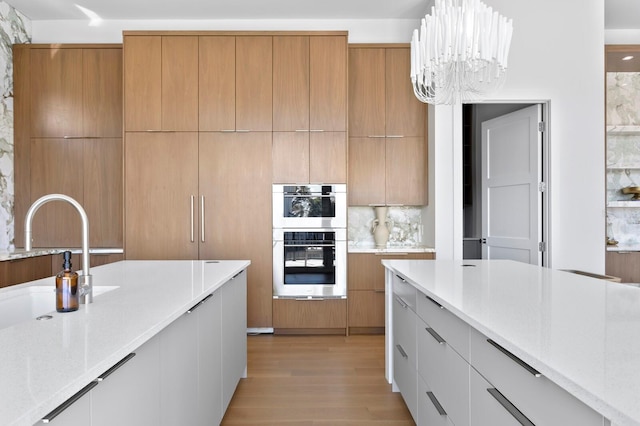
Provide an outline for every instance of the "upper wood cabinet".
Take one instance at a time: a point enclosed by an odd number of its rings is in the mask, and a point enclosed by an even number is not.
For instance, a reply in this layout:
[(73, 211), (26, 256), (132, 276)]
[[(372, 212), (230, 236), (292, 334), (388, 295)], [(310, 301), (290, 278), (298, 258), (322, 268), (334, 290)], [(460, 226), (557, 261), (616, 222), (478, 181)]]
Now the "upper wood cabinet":
[(347, 103), (347, 49), (346, 34), (323, 34), (321, 35), (274, 36), (273, 45), (273, 179), (273, 183), (345, 183), (347, 171), (346, 107)]
[(371, 137), (390, 136), (395, 137), (422, 136), (426, 135), (426, 106), (415, 97), (410, 80), (410, 51), (408, 47), (363, 47), (351, 46), (349, 52), (349, 137)]
[[(122, 51), (121, 45), (14, 45), (14, 87), (15, 209), (16, 247), (24, 247), (24, 217), (30, 205), (43, 194), (62, 193), (71, 196), (83, 206), (89, 219), (89, 240), (91, 247), (121, 247), (123, 242), (122, 145)], [(66, 203), (54, 202), (42, 206), (33, 221), (33, 243), (35, 247), (81, 247), (81, 221), (76, 211)]]
[(274, 131), (346, 131), (347, 79), (347, 46), (346, 35), (319, 35), (317, 36), (274, 36), (273, 47), (273, 103)]
[(198, 131), (198, 36), (148, 35), (124, 35), (124, 45), (125, 131)]
[(407, 46), (353, 45), (349, 51), (349, 205), (393, 204), (410, 205), (427, 205), (427, 176), (426, 105), (416, 99), (409, 80), (410, 52)]
[(199, 131), (272, 131), (272, 36), (219, 36), (200, 36), (199, 59)]

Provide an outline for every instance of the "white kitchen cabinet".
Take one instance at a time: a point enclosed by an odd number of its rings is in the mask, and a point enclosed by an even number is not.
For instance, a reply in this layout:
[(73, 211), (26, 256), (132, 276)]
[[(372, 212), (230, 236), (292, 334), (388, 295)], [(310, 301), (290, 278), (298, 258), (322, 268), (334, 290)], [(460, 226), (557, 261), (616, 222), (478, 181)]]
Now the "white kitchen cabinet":
[(411, 309), (415, 307), (415, 288), (405, 283), (401, 277), (395, 276), (393, 284), (393, 345), (394, 349), (393, 376), (394, 390), (400, 391), (406, 404), (414, 419), (417, 419), (417, 373), (416, 350), (416, 330), (417, 314)]
[(101, 376), (102, 380), (91, 392), (91, 398), (92, 426), (134, 426), (147, 424), (160, 425), (160, 354), (159, 337), (155, 336), (125, 358), (117, 365)]
[(434, 328), (418, 318), (417, 336), (418, 346), (418, 371), (421, 377), (434, 393), (453, 423), (457, 426), (469, 426), (469, 365), (440, 334), (440, 329)]
[(247, 355), (247, 348), (246, 333), (247, 325), (246, 320), (247, 274), (245, 270), (235, 276), (221, 288), (221, 306), (222, 334), (221, 338), (222, 358), (222, 412), (226, 411), (240, 378), (246, 377)]
[(220, 423), (223, 417), (222, 398), (222, 356), (221, 339), (222, 333), (221, 296), (222, 290), (218, 290), (204, 300), (201, 306), (193, 313), (197, 315), (198, 330), (198, 425), (216, 425)]
[(544, 425), (563, 425), (572, 424), (602, 426), (602, 416), (542, 375), (516, 356), (501, 346), (472, 328), (470, 342), (470, 362), (483, 376), (489, 383), (495, 387), (525, 415), (535, 424)]
[(197, 425), (198, 383), (198, 355), (197, 351), (198, 325), (197, 316), (185, 313), (164, 329), (160, 335), (160, 424), (169, 426), (181, 424), (190, 425)]

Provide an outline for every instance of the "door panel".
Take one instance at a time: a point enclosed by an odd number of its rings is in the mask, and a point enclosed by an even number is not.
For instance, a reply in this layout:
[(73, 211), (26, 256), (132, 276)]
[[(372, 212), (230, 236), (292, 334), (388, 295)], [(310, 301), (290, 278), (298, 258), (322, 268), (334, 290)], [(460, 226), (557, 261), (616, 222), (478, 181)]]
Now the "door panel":
[(540, 213), (542, 195), (538, 188), (538, 183), (542, 181), (541, 166), (541, 134), (538, 130), (538, 122), (542, 120), (541, 105), (534, 105), (482, 123), (482, 234), (486, 241), (483, 247), (483, 259), (510, 259), (540, 265), (542, 256), (537, 247), (542, 235), (542, 217)]
[(386, 203), (385, 194), (386, 177), (385, 170), (385, 163), (386, 149), (385, 138), (374, 138), (358, 137), (356, 138), (350, 138), (349, 145), (349, 205), (354, 206), (374, 204), (384, 205)]
[(273, 168), (273, 183), (304, 183), (309, 182), (309, 132), (273, 132), (273, 148), (272, 152)]
[(99, 137), (109, 137), (122, 138), (122, 78), (122, 49), (83, 49), (83, 131), (82, 136)]
[(386, 50), (386, 136), (396, 135), (409, 136), (424, 136), (426, 129), (426, 120), (427, 112), (426, 105), (418, 100), (415, 95), (409, 78), (410, 72), (411, 56), (409, 48), (401, 49), (390, 48)]
[(309, 36), (274, 36), (273, 41), (273, 131), (292, 131), (309, 129)]
[(386, 204), (427, 205), (427, 193), (426, 140), (422, 137), (406, 137), (402, 138), (386, 138)]
[(162, 130), (193, 131), (198, 130), (198, 36), (162, 36)]
[(124, 41), (124, 106), (125, 128), (129, 131), (136, 131), (157, 130), (161, 129), (161, 114), (162, 98), (161, 94), (162, 74), (162, 59), (161, 36), (125, 36)]
[(346, 183), (347, 167), (347, 144), (345, 132), (311, 132), (309, 140), (310, 163), (309, 166), (309, 183)]
[(272, 96), (272, 36), (238, 36), (236, 40), (236, 86), (235, 90), (236, 100), (236, 130), (272, 131), (272, 111), (273, 107)]
[(371, 136), (385, 136), (385, 130), (385, 48), (350, 48), (349, 53), (349, 133), (350, 137), (360, 136), (364, 137)]
[(347, 42), (345, 36), (312, 36), (310, 41), (310, 130), (339, 131), (346, 131), (347, 103)]
[(128, 133), (125, 148), (126, 168), (125, 197), (127, 206), (126, 211), (126, 229), (125, 252), (128, 259), (198, 259), (198, 246), (196, 238), (196, 218), (191, 209), (197, 209), (198, 181), (198, 133), (173, 132), (171, 133)]
[(236, 41), (235, 37), (229, 36), (200, 36), (199, 41), (199, 130), (206, 131), (235, 130), (236, 126), (235, 119), (236, 101), (235, 97), (236, 75), (236, 63), (235, 59)]

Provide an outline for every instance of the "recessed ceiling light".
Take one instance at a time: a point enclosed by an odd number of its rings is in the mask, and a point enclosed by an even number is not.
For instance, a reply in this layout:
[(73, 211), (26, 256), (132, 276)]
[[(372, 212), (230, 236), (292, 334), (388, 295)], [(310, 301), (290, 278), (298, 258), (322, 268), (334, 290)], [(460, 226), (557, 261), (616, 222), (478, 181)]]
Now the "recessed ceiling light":
[(635, 57), (631, 55), (629, 55), (622, 58), (623, 61), (627, 61), (632, 59)]

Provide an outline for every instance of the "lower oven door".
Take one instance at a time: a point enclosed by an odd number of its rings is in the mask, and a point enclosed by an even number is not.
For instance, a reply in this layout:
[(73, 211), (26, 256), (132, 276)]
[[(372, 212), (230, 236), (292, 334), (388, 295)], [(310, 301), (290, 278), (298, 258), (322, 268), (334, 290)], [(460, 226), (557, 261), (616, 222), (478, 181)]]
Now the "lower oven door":
[(274, 229), (273, 252), (273, 283), (274, 297), (283, 297), (342, 298), (346, 297), (346, 263), (347, 251), (346, 228), (323, 228), (321, 229)]

